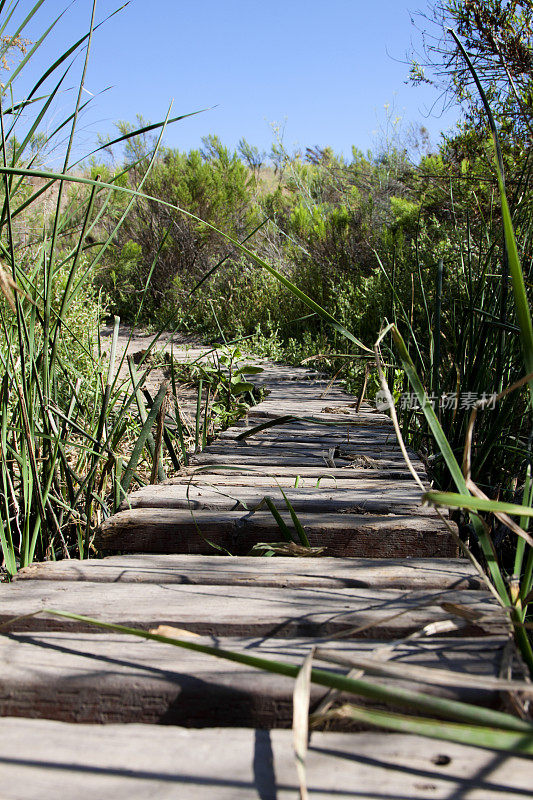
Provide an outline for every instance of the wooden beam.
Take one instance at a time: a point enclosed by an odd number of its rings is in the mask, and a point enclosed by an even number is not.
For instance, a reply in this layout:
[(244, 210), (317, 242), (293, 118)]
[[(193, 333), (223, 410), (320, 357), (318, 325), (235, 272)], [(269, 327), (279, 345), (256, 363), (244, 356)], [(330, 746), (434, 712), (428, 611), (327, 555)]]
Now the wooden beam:
[[(3, 716), (41, 717), (77, 723), (160, 723), (198, 727), (221, 725), (259, 727), (291, 727), (293, 679), (164, 644), (140, 640), (130, 636), (105, 633), (96, 634), (50, 633), (16, 634), (0, 638), (0, 663), (2, 671), (0, 686), (0, 711)], [(401, 644), (394, 649), (394, 663), (404, 670), (410, 667), (438, 668), (444, 661), (449, 672), (456, 673), (456, 686), (431, 686), (431, 694), (492, 707), (500, 705), (497, 689), (480, 689), (485, 678), (497, 678), (506, 638), (475, 639), (451, 639)], [(218, 637), (195, 639), (209, 645), (292, 664), (300, 664), (316, 642), (308, 639), (224, 638)], [(327, 651), (346, 658), (367, 658), (380, 647), (379, 641), (328, 642)], [(371, 677), (371, 682), (427, 692), (427, 684), (408, 680)], [(314, 684), (311, 695), (313, 706), (321, 700), (328, 689)], [(476, 677), (479, 685), (464, 686), (465, 675)], [(316, 658), (315, 667), (340, 669)], [(373, 703), (358, 697), (357, 703)]]
[(449, 619), (453, 612), (442, 607), (443, 603), (462, 607), (462, 614), (474, 619), (473, 630), (497, 634), (508, 627), (505, 612), (486, 591), (466, 590), (426, 590), (406, 591), (381, 588), (334, 588), (288, 589), (256, 586), (141, 584), (116, 583), (111, 584), (80, 582), (68, 585), (64, 581), (20, 581), (10, 586), (0, 607), (0, 624), (8, 631), (43, 630), (86, 630), (94, 633), (95, 628), (79, 622), (47, 615), (25, 616), (46, 607), (96, 618), (102, 621), (148, 629), (164, 623), (203, 634), (248, 636), (275, 635), (279, 637), (308, 636), (326, 637), (352, 630), (365, 638), (396, 638), (421, 629), (429, 623)]
[[(185, 509), (139, 508), (118, 513), (104, 522), (95, 539), (95, 545), (103, 551), (170, 553), (175, 552), (212, 554), (214, 548), (209, 543), (225, 549), (234, 555), (246, 555), (257, 542), (279, 542), (283, 536), (271, 512), (250, 513), (245, 511), (192, 511)], [(343, 557), (456, 557), (458, 547), (440, 519), (412, 514), (317, 514), (297, 512), (312, 547), (325, 547), (324, 555)], [(282, 516), (291, 528), (293, 523), (281, 502), (278, 507)]]
[[(167, 800), (296, 800), (298, 791), (291, 732), (220, 728), (199, 730), (150, 725), (72, 725), (52, 720), (2, 719), (0, 742), (2, 765), (2, 792), (6, 800), (41, 800), (60, 796), (82, 800), (145, 800), (149, 797)], [(477, 748), (397, 734), (314, 732), (312, 736), (307, 761), (307, 781), (311, 796), (317, 800), (338, 800), (342, 798), (405, 800), (464, 798), (471, 800), (525, 800), (531, 793), (531, 760)]]
[(342, 588), (449, 589), (483, 589), (484, 583), (469, 561), (457, 559), (389, 559), (294, 558), (286, 557), (269, 558), (180, 555), (135, 554), (113, 556), (101, 559), (35, 563), (21, 570), (15, 578), (16, 582), (31, 580), (78, 581), (113, 583), (122, 582), (134, 584), (146, 583), (207, 585), (266, 586), (281, 588)]

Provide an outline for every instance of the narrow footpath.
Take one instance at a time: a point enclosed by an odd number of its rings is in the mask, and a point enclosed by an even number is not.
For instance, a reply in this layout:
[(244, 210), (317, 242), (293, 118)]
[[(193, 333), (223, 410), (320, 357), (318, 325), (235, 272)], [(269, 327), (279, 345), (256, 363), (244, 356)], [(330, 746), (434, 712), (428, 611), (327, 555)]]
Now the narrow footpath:
[[(1, 587), (0, 623), (5, 636), (0, 637), (0, 765), (3, 795), (7, 800), (156, 798), (187, 800), (295, 800), (299, 795), (291, 731), (293, 679), (185, 650), (48, 615), (24, 616), (41, 608), (54, 608), (146, 630), (179, 629), (177, 635), (225, 649), (299, 665), (314, 647), (316, 666), (347, 673), (350, 667), (374, 682), (502, 709), (510, 702), (499, 677), (523, 677), (503, 612), (470, 563), (458, 557), (456, 540), (434, 510), (420, 505), (420, 493), (404, 463), (389, 417), (365, 403), (356, 411), (357, 399), (300, 368), (264, 364), (264, 372), (253, 378), (270, 392), (243, 420), (194, 457), (178, 477), (131, 492), (118, 513), (104, 522), (94, 543), (106, 558), (32, 565), (21, 572), (13, 583)], [(529, 760), (480, 749), (394, 733), (365, 731), (365, 724), (336, 721), (311, 735), (307, 764), (308, 793), (313, 800), (437, 798), (479, 800), (504, 800), (530, 796)], [(314, 683), (311, 690), (311, 711), (323, 702), (327, 689)], [(384, 708), (368, 698), (356, 697), (358, 706)], [(201, 349), (181, 353), (183, 361), (202, 357)], [(422, 461), (412, 452), (414, 467), (425, 477)], [(339, 662), (324, 662), (324, 649)], [(438, 668), (439, 681), (426, 670)]]

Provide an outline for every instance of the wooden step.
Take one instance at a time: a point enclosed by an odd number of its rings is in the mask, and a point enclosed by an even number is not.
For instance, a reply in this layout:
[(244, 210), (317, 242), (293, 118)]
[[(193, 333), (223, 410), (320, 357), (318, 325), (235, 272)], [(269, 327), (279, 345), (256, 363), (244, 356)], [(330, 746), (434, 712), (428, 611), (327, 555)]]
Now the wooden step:
[[(375, 442), (371, 445), (347, 443), (337, 446), (334, 441), (329, 442), (322, 439), (317, 441), (296, 441), (292, 440), (271, 442), (252, 441), (248, 442), (227, 441), (213, 444), (206, 448), (205, 454), (228, 455), (234, 455), (242, 460), (255, 459), (268, 456), (276, 457), (282, 461), (286, 458), (302, 457), (306, 459), (313, 458), (318, 458), (322, 459), (331, 458), (335, 460), (346, 461), (354, 460), (358, 456), (364, 455), (372, 460), (381, 457), (388, 461), (397, 461), (402, 464), (403, 456), (397, 446), (393, 443), (383, 443)], [(411, 452), (412, 460), (418, 461), (417, 455)]]
[(187, 480), (182, 483), (150, 485), (130, 494), (121, 505), (121, 510), (132, 508), (185, 508), (197, 510), (251, 510), (264, 503), (265, 496), (271, 497), (280, 508), (285, 506), (284, 493), (295, 510), (310, 513), (398, 513), (419, 511), (420, 516), (435, 517), (434, 509), (427, 506), (420, 508), (421, 492), (414, 485), (404, 492), (401, 487), (381, 485), (372, 486), (368, 481), (360, 487), (356, 485), (341, 488), (337, 486), (310, 488), (300, 486), (283, 488), (283, 494), (272, 480), (269, 486), (228, 486), (219, 479), (216, 483), (207, 484), (201, 480), (195, 484)]
[[(291, 726), (294, 679), (165, 644), (112, 633), (80, 633), (48, 632), (16, 634), (0, 638), (0, 713), (4, 716), (36, 717), (83, 723), (158, 723), (196, 727), (237, 726), (273, 728)], [(416, 641), (397, 644), (388, 656), (390, 669), (401, 670), (398, 676), (364, 676), (373, 683), (393, 688), (402, 688), (491, 707), (499, 707), (502, 703), (498, 689), (481, 689), (484, 680), (497, 677), (504, 657), (506, 641), (504, 637), (488, 637)], [(236, 638), (215, 636), (192, 640), (229, 650), (280, 662), (299, 665), (317, 643), (316, 639)], [(328, 652), (349, 659), (367, 658), (383, 650), (383, 642), (362, 640), (328, 642), (324, 646)], [(445, 663), (450, 685), (440, 686), (405, 678), (404, 671), (414, 666), (438, 670)], [(313, 684), (311, 694), (311, 708), (326, 695), (327, 688)], [(323, 661), (318, 653), (313, 665), (342, 673), (343, 667)], [(373, 705), (373, 700), (358, 696), (357, 704)], [(390, 703), (389, 708), (406, 714), (406, 709)]]
[[(117, 513), (103, 523), (95, 539), (95, 546), (102, 551), (212, 554), (215, 545), (235, 555), (246, 555), (257, 542), (279, 542), (283, 536), (272, 514), (268, 512), (226, 511), (222, 512), (184, 509), (138, 508)], [(298, 511), (298, 517), (312, 547), (325, 547), (324, 555), (343, 557), (456, 557), (457, 545), (444, 524), (438, 518), (415, 513), (393, 514), (308, 513)], [(280, 501), (278, 509), (288, 525), (292, 528), (292, 519)]]
[(370, 428), (354, 428), (354, 433), (344, 427), (335, 431), (320, 429), (287, 430), (283, 428), (270, 430), (250, 435), (244, 438), (237, 438), (237, 434), (242, 436), (243, 431), (239, 434), (239, 427), (225, 431), (231, 435), (222, 435), (218, 437), (218, 442), (226, 446), (243, 447), (257, 446), (272, 447), (286, 447), (298, 437), (298, 446), (310, 448), (314, 446), (342, 446), (347, 445), (365, 447), (378, 446), (398, 450), (398, 446), (393, 429), (375, 428), (376, 433)]
[(327, 637), (334, 634), (344, 634), (353, 629), (353, 636), (388, 638), (408, 635), (428, 624), (451, 618), (449, 608), (459, 606), (472, 621), (468, 630), (495, 635), (507, 630), (507, 616), (489, 592), (474, 590), (418, 590), (408, 591), (381, 588), (329, 588), (291, 589), (257, 586), (164, 584), (144, 583), (133, 586), (128, 583), (103, 583), (52, 581), (17, 581), (2, 591), (0, 623), (5, 631), (48, 630), (95, 630), (82, 623), (46, 615), (24, 616), (45, 608), (56, 609), (96, 618), (102, 621), (147, 629), (165, 624), (208, 635), (269, 636), (287, 637), (302, 636)]
[(297, 408), (289, 407), (284, 404), (269, 404), (263, 402), (249, 410), (247, 417), (239, 425), (261, 424), (268, 420), (277, 420), (288, 415), (292, 415), (305, 421), (314, 420), (323, 425), (328, 424), (338, 426), (355, 425), (360, 424), (381, 425), (385, 422), (390, 424), (390, 417), (381, 413), (356, 413), (354, 407), (340, 406), (335, 409), (326, 403), (310, 404), (302, 404)]
[[(323, 468), (334, 464), (336, 468), (348, 468), (353, 462), (357, 465), (366, 464), (374, 468), (389, 469), (406, 469), (401, 453), (372, 451), (367, 450), (356, 453), (351, 452), (337, 456), (329, 454), (329, 448), (317, 448), (314, 452), (301, 448), (288, 449), (281, 454), (275, 450), (250, 447), (245, 450), (240, 449), (236, 450), (222, 448), (212, 445), (202, 452), (190, 458), (190, 465), (217, 465), (237, 467), (244, 466), (254, 466), (258, 471), (264, 466), (318, 467)], [(415, 468), (423, 474), (424, 469), (422, 464), (414, 453), (410, 453), (411, 459)]]
[[(79, 800), (207, 800), (297, 800), (299, 793), (290, 732), (241, 729), (198, 730), (154, 725), (73, 725), (61, 722), (7, 718), (1, 721), (0, 740), (3, 800), (43, 800), (47, 798), (75, 798)], [(397, 734), (313, 732), (307, 759), (307, 783), (312, 800), (337, 800), (350, 797), (359, 800), (449, 800), (456, 797), (471, 800), (517, 800), (531, 796), (531, 760), (487, 750)]]
[(80, 560), (75, 559), (58, 562), (35, 563), (19, 571), (15, 581), (37, 580), (102, 582), (107, 583), (147, 583), (170, 584), (257, 586), (284, 588), (375, 588), (432, 590), (437, 589), (484, 589), (484, 583), (470, 562), (463, 559), (371, 559), (303, 558), (278, 557), (274, 558), (241, 557), (237, 558), (214, 556), (136, 554), (111, 556), (104, 559)]
[[(293, 483), (298, 478), (314, 479), (320, 482), (337, 479), (354, 481), (363, 478), (369, 480), (373, 478), (398, 482), (403, 484), (412, 483), (412, 477), (404, 465), (388, 466), (384, 465), (381, 459), (378, 463), (362, 459), (357, 462), (351, 462), (344, 466), (332, 468), (325, 463), (312, 466), (306, 466), (301, 464), (293, 465), (288, 465), (284, 462), (258, 465), (249, 464), (231, 465), (219, 464), (186, 467), (182, 468), (178, 477), (169, 479), (164, 483), (169, 484), (177, 480), (181, 481), (183, 477), (194, 475), (201, 476), (209, 475), (238, 477), (251, 476), (266, 477), (270, 476), (288, 478), (292, 478)], [(425, 473), (421, 477), (425, 480)]]
[(238, 472), (200, 471), (191, 470), (155, 485), (146, 486), (130, 493), (127, 497), (136, 498), (139, 493), (154, 491), (165, 493), (165, 487), (177, 486), (220, 487), (239, 487), (247, 489), (265, 489), (275, 490), (281, 488), (292, 490), (304, 489), (316, 491), (320, 489), (331, 492), (335, 489), (350, 490), (356, 495), (360, 493), (390, 496), (420, 507), (421, 491), (413, 481), (408, 479), (393, 482), (382, 474), (376, 475), (373, 471), (349, 469), (345, 470), (328, 470), (318, 477), (314, 474), (295, 476), (288, 470), (282, 475), (259, 474), (248, 471), (242, 473)]
[(375, 411), (361, 410), (357, 413), (354, 407), (345, 408), (335, 413), (322, 411), (318, 413), (290, 415), (283, 414), (281, 410), (277, 412), (263, 409), (263, 403), (249, 409), (246, 416), (236, 421), (234, 427), (242, 429), (250, 429), (270, 421), (270, 427), (266, 430), (282, 430), (292, 427), (297, 430), (302, 430), (308, 427), (315, 427), (324, 432), (344, 432), (348, 431), (352, 432), (360, 428), (370, 430), (375, 428), (379, 430), (386, 429), (393, 432), (393, 425), (391, 419), (388, 415)]
[[(251, 412), (246, 420), (241, 420), (229, 429), (220, 433), (218, 437), (220, 441), (227, 441), (239, 439), (250, 442), (279, 438), (291, 438), (298, 436), (304, 439), (312, 438), (335, 438), (344, 441), (353, 441), (370, 438), (374, 432), (380, 437), (386, 436), (390, 439), (395, 438), (394, 428), (389, 418), (385, 420), (374, 420), (365, 418), (358, 414), (355, 420), (348, 421), (344, 419), (339, 425), (321, 424), (316, 418), (312, 421), (304, 419), (300, 420), (292, 418), (288, 421), (261, 430), (255, 433), (251, 433), (259, 424), (264, 424), (265, 420), (254, 420)], [(249, 435), (243, 439), (242, 438), (245, 433)]]

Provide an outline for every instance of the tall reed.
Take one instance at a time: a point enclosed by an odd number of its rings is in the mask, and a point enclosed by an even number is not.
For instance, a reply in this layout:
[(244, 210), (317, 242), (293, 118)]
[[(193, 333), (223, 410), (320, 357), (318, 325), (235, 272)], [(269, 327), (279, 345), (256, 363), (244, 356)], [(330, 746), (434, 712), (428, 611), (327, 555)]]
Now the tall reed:
[[(165, 126), (181, 117), (146, 126), (116, 138), (117, 145), (147, 131), (159, 130), (159, 140), (150, 156), (140, 185), (125, 198), (121, 216), (113, 231), (102, 238), (102, 221), (117, 186), (128, 182), (125, 171), (118, 173), (104, 186), (98, 177), (86, 186), (73, 187), (71, 182), (81, 175), (77, 135), (79, 116), (89, 101), (84, 100), (84, 85), (93, 36), (98, 26), (94, 1), (85, 34), (55, 57), (46, 71), (34, 77), (29, 92), (21, 99), (17, 92), (62, 15), (58, 15), (33, 42), (24, 44), (28, 28), (36, 23), (43, 0), (35, 3), (21, 20), (19, 3), (10, 3), (0, 2), (0, 60), (19, 54), (0, 88), (1, 183), (0, 240), (0, 325), (2, 330), (0, 396), (0, 538), (4, 567), (10, 575), (36, 559), (89, 555), (93, 531), (103, 517), (114, 513), (137, 473), (164, 398), (163, 390), (154, 398), (144, 418), (138, 401), (145, 372), (124, 383), (115, 362), (119, 322), (116, 318), (109, 356), (103, 352), (99, 332), (106, 303), (91, 287), (91, 277), (109, 249), (156, 158)], [(51, 125), (48, 119), (81, 60), (73, 106)], [(43, 174), (45, 160), (58, 146), (63, 151), (61, 171)], [(164, 431), (172, 449), (171, 435)], [(177, 467), (181, 462), (172, 450)]]

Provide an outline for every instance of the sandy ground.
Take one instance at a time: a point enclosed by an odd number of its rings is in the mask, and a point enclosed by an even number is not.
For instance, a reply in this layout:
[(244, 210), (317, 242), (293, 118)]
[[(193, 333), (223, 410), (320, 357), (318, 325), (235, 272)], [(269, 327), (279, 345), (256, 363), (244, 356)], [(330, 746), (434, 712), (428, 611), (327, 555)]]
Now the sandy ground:
[[(157, 392), (166, 377), (164, 372), (157, 364), (163, 352), (172, 353), (175, 361), (193, 361), (206, 355), (213, 349), (203, 345), (195, 338), (181, 334), (163, 333), (150, 351), (150, 358), (142, 365), (142, 369), (148, 368), (149, 372), (144, 385), (152, 396)], [(116, 364), (120, 365), (119, 380), (129, 380), (129, 369), (124, 354), (133, 357), (136, 364), (141, 363), (154, 338), (154, 334), (141, 330), (121, 325), (117, 344), (116, 359)], [(102, 345), (104, 350), (109, 354), (111, 347), (113, 325), (106, 325), (101, 329)], [(180, 400), (184, 401), (186, 405), (196, 400), (196, 392), (189, 389), (185, 386), (180, 386), (179, 390)]]

